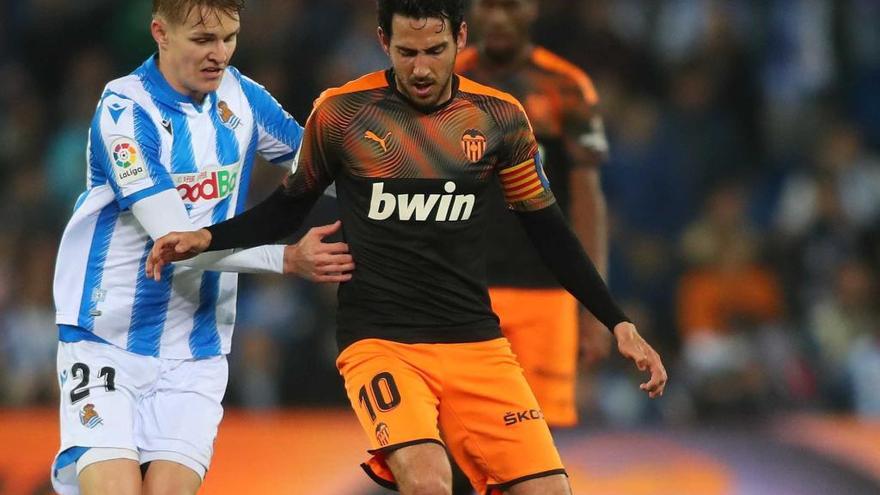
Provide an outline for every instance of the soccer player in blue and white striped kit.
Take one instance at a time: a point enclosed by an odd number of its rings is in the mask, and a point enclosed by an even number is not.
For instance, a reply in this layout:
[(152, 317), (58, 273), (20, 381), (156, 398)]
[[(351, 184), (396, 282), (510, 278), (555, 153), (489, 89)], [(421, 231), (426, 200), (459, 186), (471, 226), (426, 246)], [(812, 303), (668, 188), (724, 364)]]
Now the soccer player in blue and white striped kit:
[(154, 0), (151, 30), (159, 51), (129, 75), (108, 83), (92, 120), (88, 145), (88, 183), (65, 230), (59, 250), (54, 286), (60, 340), (57, 361), (61, 391), (61, 447), (52, 469), (53, 486), (60, 494), (105, 494), (196, 493), (210, 464), (214, 440), (223, 412), (221, 402), (227, 383), (227, 361), (235, 314), (237, 272), (295, 273), (319, 282), (348, 281), (353, 264), (345, 243), (321, 243), (322, 237), (338, 230), (340, 224), (313, 229), (295, 246), (263, 246), (243, 251), (216, 253), (165, 269), (161, 283), (148, 278), (143, 267), (154, 240), (169, 232), (195, 230), (229, 218), (243, 209), (256, 153), (279, 166), (291, 167), (302, 135), (302, 128), (262, 87), (228, 64), (236, 46), (243, 0)]

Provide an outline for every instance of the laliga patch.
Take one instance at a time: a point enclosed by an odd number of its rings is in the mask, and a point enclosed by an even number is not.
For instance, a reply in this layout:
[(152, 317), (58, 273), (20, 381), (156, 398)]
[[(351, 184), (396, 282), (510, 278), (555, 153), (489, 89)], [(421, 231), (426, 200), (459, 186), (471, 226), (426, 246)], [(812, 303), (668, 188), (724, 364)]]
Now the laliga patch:
[(133, 139), (127, 138), (120, 138), (113, 142), (111, 146), (111, 159), (117, 184), (121, 186), (127, 185), (147, 176), (147, 171), (143, 155)]

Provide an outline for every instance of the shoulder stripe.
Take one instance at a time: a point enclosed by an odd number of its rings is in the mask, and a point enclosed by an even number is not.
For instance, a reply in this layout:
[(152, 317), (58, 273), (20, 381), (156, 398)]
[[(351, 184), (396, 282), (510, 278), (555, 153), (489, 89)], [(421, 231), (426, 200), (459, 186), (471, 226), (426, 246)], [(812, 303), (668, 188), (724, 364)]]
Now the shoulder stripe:
[(598, 104), (599, 100), (598, 94), (592, 81), (586, 73), (573, 64), (546, 49), (537, 46), (533, 51), (532, 60), (536, 65), (542, 68), (571, 78), (580, 88), (589, 104), (593, 105)]
[(483, 95), (492, 97), (517, 106), (523, 113), (526, 113), (521, 103), (513, 96), (509, 94), (491, 87), (483, 85), (461, 76), (459, 76), (460, 81), (459, 90), (463, 92)]
[(349, 82), (340, 87), (327, 89), (315, 100), (314, 107), (316, 108), (322, 104), (331, 97), (358, 92), (367, 91), (381, 88), (389, 86), (385, 74), (385, 70), (371, 73)]

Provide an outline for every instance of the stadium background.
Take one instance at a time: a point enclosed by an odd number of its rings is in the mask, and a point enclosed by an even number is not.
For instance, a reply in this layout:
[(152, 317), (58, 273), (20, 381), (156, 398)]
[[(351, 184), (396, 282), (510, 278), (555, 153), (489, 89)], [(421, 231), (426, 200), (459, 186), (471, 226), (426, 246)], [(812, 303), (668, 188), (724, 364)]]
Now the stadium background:
[[(641, 397), (625, 364), (616, 356), (583, 375), (580, 405), (585, 425), (559, 434), (558, 442), (579, 494), (880, 494), (880, 333), (877, 277), (880, 257), (880, 5), (874, 0), (613, 0), (540, 0), (542, 16), (535, 30), (536, 40), (587, 69), (599, 89), (612, 149), (603, 177), (611, 221), (611, 287), (667, 361), (671, 381), (664, 399), (651, 403)], [(86, 129), (104, 82), (132, 71), (154, 48), (148, 33), (149, 0), (10, 0), (0, 21), (0, 272), (0, 493), (44, 493), (49, 463), (57, 445), (54, 311), (51, 296), (53, 262), (60, 233), (84, 182)], [(333, 289), (275, 277), (244, 277), (226, 404), (229, 412), (221, 427), (216, 458), (203, 493), (379, 494), (356, 467), (366, 443), (347, 407), (333, 363)], [(251, 0), (243, 17), (243, 31), (233, 63), (266, 86), (302, 123), (319, 91), (387, 64), (376, 42), (372, 0)], [(267, 166), (250, 197), (263, 198), (279, 177)], [(322, 204), (313, 222), (333, 217), (333, 203)]]

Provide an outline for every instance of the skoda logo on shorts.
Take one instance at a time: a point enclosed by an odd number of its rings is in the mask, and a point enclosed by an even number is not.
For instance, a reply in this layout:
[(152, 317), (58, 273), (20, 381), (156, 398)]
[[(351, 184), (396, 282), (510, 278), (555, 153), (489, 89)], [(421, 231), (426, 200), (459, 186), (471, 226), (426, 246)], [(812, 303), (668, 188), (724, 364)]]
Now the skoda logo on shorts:
[(381, 446), (388, 446), (390, 439), (390, 432), (388, 426), (384, 423), (379, 423), (376, 427), (375, 432), (377, 440)]

